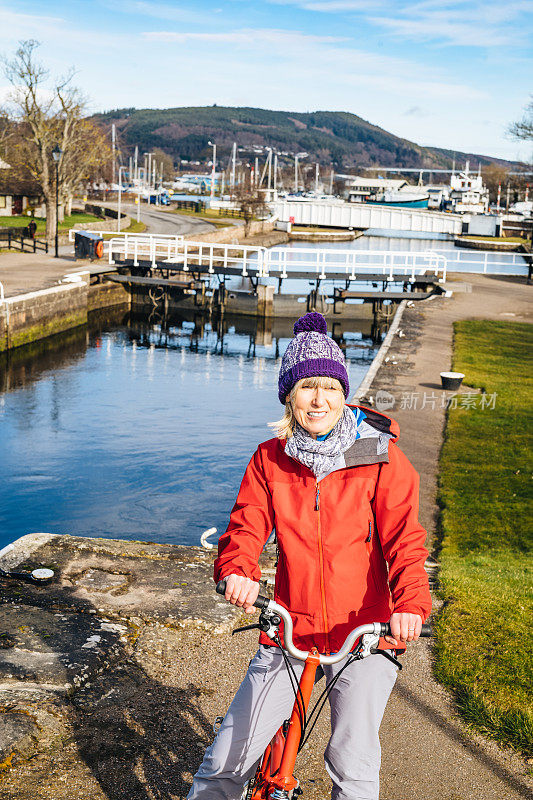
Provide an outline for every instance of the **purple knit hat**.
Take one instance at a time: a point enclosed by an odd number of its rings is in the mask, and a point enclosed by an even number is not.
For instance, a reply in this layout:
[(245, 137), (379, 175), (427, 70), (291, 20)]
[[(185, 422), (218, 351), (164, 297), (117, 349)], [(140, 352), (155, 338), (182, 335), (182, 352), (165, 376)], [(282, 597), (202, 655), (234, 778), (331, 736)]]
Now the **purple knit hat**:
[(339, 347), (327, 334), (327, 323), (324, 317), (316, 312), (309, 312), (297, 320), (294, 326), (294, 332), (295, 338), (291, 340), (283, 356), (280, 371), (278, 385), (280, 403), (285, 404), (287, 396), (298, 381), (303, 378), (319, 376), (327, 376), (337, 379), (341, 384), (346, 398), (349, 393), (349, 382), (344, 355)]

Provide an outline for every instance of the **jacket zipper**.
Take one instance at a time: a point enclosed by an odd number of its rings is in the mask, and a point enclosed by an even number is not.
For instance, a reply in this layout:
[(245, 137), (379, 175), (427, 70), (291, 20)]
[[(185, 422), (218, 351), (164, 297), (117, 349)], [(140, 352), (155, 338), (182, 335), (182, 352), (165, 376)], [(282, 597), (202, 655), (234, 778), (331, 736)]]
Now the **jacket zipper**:
[(377, 577), (375, 571), (374, 565), (372, 557), (372, 550), (371, 543), (373, 532), (373, 518), (368, 521), (368, 534), (365, 540), (367, 552), (369, 559), (369, 566), (372, 579), (377, 590), (378, 584)]
[(325, 646), (326, 654), (329, 654), (330, 650), (329, 645), (328, 621), (326, 605), (324, 571), (324, 563), (321, 531), (320, 510), (320, 488), (318, 482), (316, 484), (315, 510), (318, 514), (318, 544), (320, 575), (320, 585), (322, 605), (322, 610), (324, 622), (325, 634)]

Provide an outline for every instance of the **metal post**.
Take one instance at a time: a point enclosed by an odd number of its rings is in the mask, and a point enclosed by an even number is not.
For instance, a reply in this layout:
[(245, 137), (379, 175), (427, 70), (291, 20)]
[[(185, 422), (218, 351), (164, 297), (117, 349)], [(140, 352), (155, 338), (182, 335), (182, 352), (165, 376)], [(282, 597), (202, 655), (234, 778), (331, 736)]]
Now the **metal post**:
[[(137, 179), (137, 221), (139, 224), (140, 220), (140, 214), (141, 198), (140, 181), (138, 177)], [(139, 171), (137, 167), (138, 173)]]
[(235, 191), (235, 179), (236, 157), (237, 145), (234, 141), (232, 149), (232, 155), (231, 178), (231, 194), (233, 195)]
[(210, 199), (212, 202), (214, 198), (215, 180), (216, 158), (216, 143), (208, 142), (208, 143), (213, 149), (213, 155), (211, 175)]
[(117, 232), (121, 233), (120, 232), (121, 208), (121, 173), (122, 167), (119, 167), (118, 176), (118, 202), (117, 225)]
[(59, 159), (57, 159), (55, 163), (56, 173), (56, 215), (55, 238), (55, 257), (58, 258), (58, 224), (59, 202)]
[(112, 123), (112, 182), (114, 185), (115, 181), (116, 147), (116, 125)]

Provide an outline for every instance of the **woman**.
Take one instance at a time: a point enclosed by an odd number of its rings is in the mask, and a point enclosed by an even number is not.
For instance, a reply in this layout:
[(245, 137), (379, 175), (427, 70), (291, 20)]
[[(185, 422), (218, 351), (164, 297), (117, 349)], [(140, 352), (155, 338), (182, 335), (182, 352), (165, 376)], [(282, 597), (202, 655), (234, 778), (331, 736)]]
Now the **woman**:
[[(289, 609), (294, 622), (294, 642), (299, 649), (308, 650), (315, 646), (322, 654), (339, 650), (350, 630), (365, 622), (390, 621), (393, 636), (381, 641), (382, 648), (405, 649), (405, 643), (416, 640), (432, 606), (425, 569), (425, 532), (418, 522), (418, 475), (396, 444), (399, 432), (397, 424), (383, 414), (344, 403), (350, 391), (343, 351), (327, 335), (326, 320), (314, 311), (299, 319), (294, 327), (295, 336), (283, 356), (279, 378), (279, 400), (286, 406), (283, 418), (274, 425), (278, 436), (260, 445), (247, 467), (226, 533), (220, 539), (214, 574), (215, 581), (226, 578), (226, 599), (251, 614), (258, 593), (260, 573), (258, 561), (263, 546), (275, 527), (279, 552), (274, 599)], [(239, 798), (270, 738), (289, 715), (295, 697), (278, 647), (262, 633), (259, 649), (195, 777), (188, 799), (206, 800)], [(333, 782), (332, 798), (338, 800), (378, 800), (380, 751), (378, 732), (384, 710), (396, 678), (396, 666), (387, 659), (373, 656), (349, 665), (330, 694), (332, 733), (325, 755), (326, 768)], [(321, 668), (328, 682), (344, 664)], [(304, 664), (294, 660), (295, 671), (300, 675)]]

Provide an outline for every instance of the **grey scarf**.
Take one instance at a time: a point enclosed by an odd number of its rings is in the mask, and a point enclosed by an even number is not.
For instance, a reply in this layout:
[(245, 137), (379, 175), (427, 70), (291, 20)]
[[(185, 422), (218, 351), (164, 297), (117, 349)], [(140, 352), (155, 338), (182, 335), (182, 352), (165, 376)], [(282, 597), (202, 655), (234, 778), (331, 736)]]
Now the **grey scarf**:
[(287, 440), (285, 452), (309, 468), (319, 480), (321, 475), (325, 475), (337, 468), (337, 462), (339, 467), (344, 465), (344, 460), (340, 457), (353, 444), (357, 437), (357, 426), (353, 412), (348, 406), (344, 406), (342, 415), (326, 439), (321, 441), (314, 439), (303, 427), (296, 423), (292, 437)]

